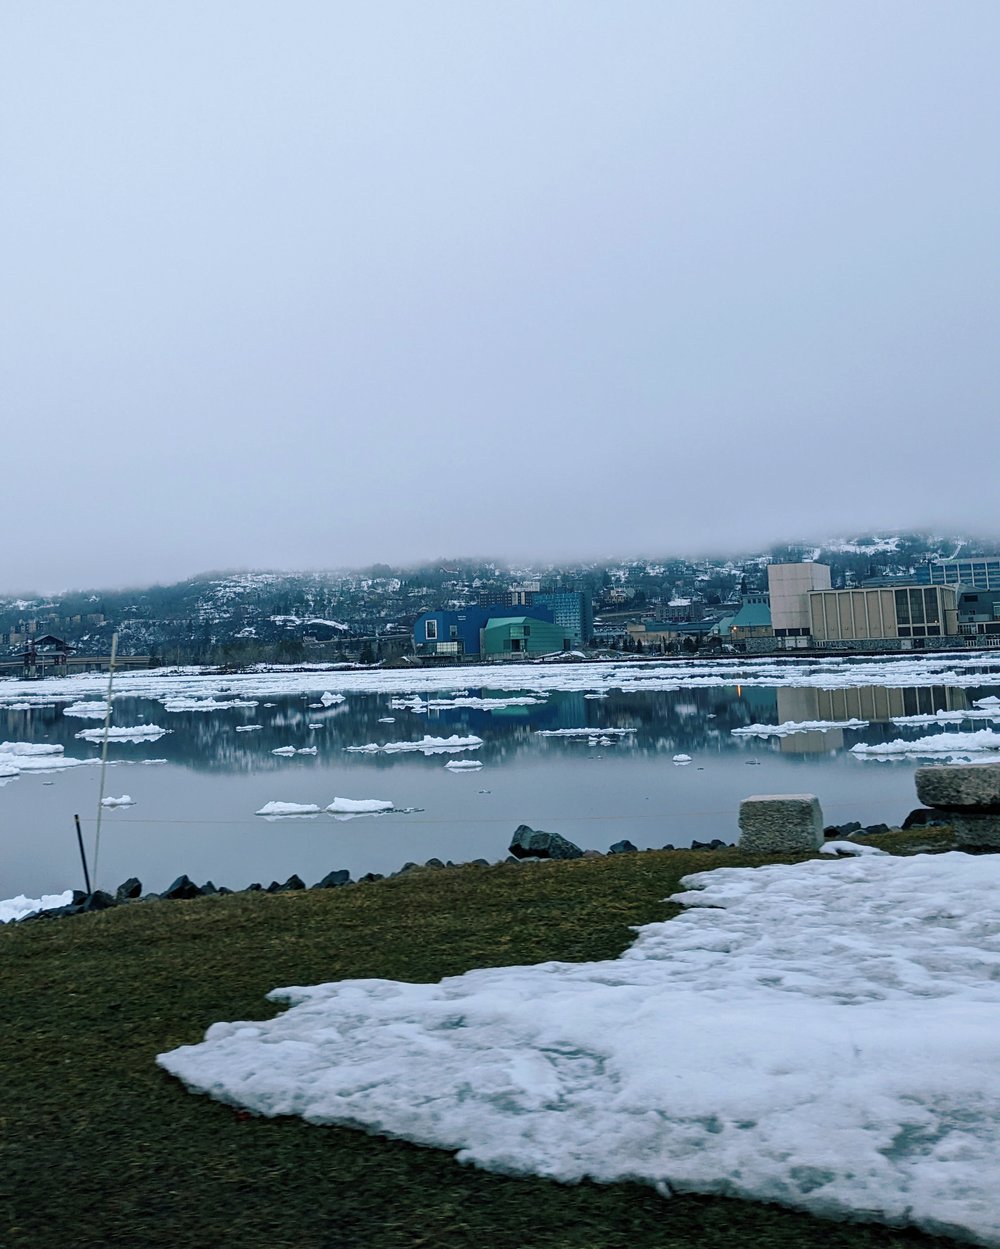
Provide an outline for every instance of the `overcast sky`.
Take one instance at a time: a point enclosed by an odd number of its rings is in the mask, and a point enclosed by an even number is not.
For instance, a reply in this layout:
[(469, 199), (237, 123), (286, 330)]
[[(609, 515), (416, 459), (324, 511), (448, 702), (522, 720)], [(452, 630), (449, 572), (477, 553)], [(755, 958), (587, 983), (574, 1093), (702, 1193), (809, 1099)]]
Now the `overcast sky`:
[(995, 0), (675, 0), (407, 0), (119, 0), (2, 0), (0, 42), (0, 403), (4, 530), (0, 591), (137, 584), (227, 567), (336, 567), (474, 553), (513, 557), (741, 549), (772, 540), (889, 528), (947, 526), (1000, 534), (1000, 249), (1000, 7)]

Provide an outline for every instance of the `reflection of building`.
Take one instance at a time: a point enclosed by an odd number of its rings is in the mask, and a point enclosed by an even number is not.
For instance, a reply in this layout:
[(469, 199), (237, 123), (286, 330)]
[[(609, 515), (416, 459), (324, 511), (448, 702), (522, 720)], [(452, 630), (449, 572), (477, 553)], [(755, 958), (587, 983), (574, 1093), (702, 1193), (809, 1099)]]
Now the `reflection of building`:
[[(777, 687), (777, 723), (861, 720), (870, 723), (888, 723), (903, 717), (934, 714), (939, 711), (967, 710), (968, 704), (966, 694), (962, 689), (941, 686), (927, 687), (891, 688), (880, 686), (864, 686), (853, 688), (827, 690), (808, 687)], [(783, 737), (780, 742), (780, 752), (795, 754), (826, 753), (844, 747), (844, 733), (842, 729), (804, 731)]]
[(904, 716), (934, 714), (939, 711), (966, 710), (968, 705), (964, 690), (944, 686), (903, 688), (879, 686), (863, 686), (828, 690), (811, 688), (778, 689), (778, 721), (846, 720), (857, 719), (874, 723), (891, 721)]
[(931, 638), (937, 646), (949, 642), (959, 645), (956, 594), (955, 589), (943, 586), (913, 587), (875, 587), (839, 590), (815, 590), (807, 593), (814, 643), (825, 649), (922, 649)]
[[(826, 692), (807, 687), (777, 687), (777, 719), (779, 724), (791, 722), (799, 723), (826, 720), (845, 720), (852, 716), (828, 715), (820, 711), (818, 694)], [(842, 729), (831, 729), (826, 731), (808, 730), (780, 737), (780, 751), (784, 754), (823, 754), (842, 749), (844, 745), (844, 733)]]

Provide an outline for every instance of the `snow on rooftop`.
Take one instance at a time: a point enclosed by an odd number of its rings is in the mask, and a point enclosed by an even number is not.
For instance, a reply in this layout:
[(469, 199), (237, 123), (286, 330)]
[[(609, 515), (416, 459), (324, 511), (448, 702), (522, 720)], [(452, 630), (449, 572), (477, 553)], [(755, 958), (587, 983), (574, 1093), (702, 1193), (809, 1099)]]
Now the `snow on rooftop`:
[(425, 985), (370, 979), (276, 989), (267, 996), (290, 1007), (276, 1019), (213, 1024), (202, 1042), (158, 1055), (157, 1062), (195, 1091), (264, 1116), (296, 1114), (315, 1124), (345, 1124), (455, 1152), (459, 1161), (506, 1173), (536, 1174), (560, 1181), (645, 1182), (661, 1192), (715, 1193), (792, 1206), (823, 1216), (907, 1225), (1000, 1247), (1000, 1054), (996, 1042), (1000, 994), (1000, 857), (947, 854), (899, 858), (875, 854), (687, 876), (678, 918), (645, 926), (619, 960), (491, 968)]

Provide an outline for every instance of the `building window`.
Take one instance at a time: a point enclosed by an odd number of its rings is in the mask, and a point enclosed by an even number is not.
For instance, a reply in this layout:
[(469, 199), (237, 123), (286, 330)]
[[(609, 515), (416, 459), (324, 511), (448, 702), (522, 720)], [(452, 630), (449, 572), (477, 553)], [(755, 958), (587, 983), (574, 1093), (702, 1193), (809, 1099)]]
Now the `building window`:
[(457, 625), (449, 625), (449, 636), (451, 640), (457, 639), (458, 635), (458, 629)]
[(426, 640), (430, 641), (437, 640), (438, 636), (438, 623), (436, 619), (428, 619), (425, 623), (425, 634)]

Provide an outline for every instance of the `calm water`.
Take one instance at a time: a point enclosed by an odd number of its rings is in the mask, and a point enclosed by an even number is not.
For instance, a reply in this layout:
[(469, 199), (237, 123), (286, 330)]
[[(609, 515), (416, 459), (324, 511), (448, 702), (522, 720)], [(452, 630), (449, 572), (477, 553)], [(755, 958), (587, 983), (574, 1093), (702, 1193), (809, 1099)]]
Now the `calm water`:
[[(181, 872), (235, 888), (299, 874), (310, 884), (334, 868), (389, 873), (408, 860), (504, 858), (512, 832), (520, 822), (559, 832), (585, 848), (603, 850), (624, 837), (643, 847), (713, 839), (736, 840), (738, 802), (752, 793), (811, 792), (819, 796), (827, 821), (898, 822), (917, 804), (912, 778), (919, 760), (865, 761), (849, 754), (850, 745), (926, 734), (930, 729), (901, 730), (888, 717), (968, 707), (1000, 686), (845, 689), (739, 687), (609, 694), (597, 700), (578, 692), (553, 692), (539, 705), (492, 710), (453, 708), (422, 713), (390, 707), (390, 695), (350, 693), (343, 704), (317, 707), (320, 691), (209, 712), (169, 712), (151, 698), (115, 697), (114, 724), (156, 723), (172, 731), (155, 742), (110, 744), (105, 794), (130, 794), (137, 805), (103, 813), (98, 883), (112, 889), (130, 875), (140, 876), (146, 889), (159, 891)], [(93, 849), (100, 770), (95, 766), (26, 774), (0, 785), (0, 897), (43, 894), (82, 885), (72, 817), (80, 812), (89, 850)], [(99, 748), (74, 736), (101, 721), (65, 716), (58, 707), (0, 711), (0, 739), (64, 745), (67, 757), (97, 758)], [(270, 800), (326, 805), (336, 797), (387, 799), (410, 812), (339, 821), (327, 815), (270, 822), (253, 813)], [(415, 740), (425, 735), (479, 735), (484, 746), (462, 755), (369, 755), (345, 753), (346, 745)], [(778, 740), (735, 737), (730, 730), (747, 724), (853, 718), (869, 719), (868, 729), (800, 733)], [(538, 735), (537, 730), (586, 727), (635, 729), (609, 746)], [(443, 765), (455, 757), (480, 759), (480, 770), (454, 774)], [(274, 756), (273, 748), (316, 746), (317, 755)], [(508, 697), (512, 692), (465, 688), (475, 695)], [(693, 757), (686, 767), (671, 762), (678, 752)], [(245, 724), (262, 725), (256, 732), (235, 732)]]

